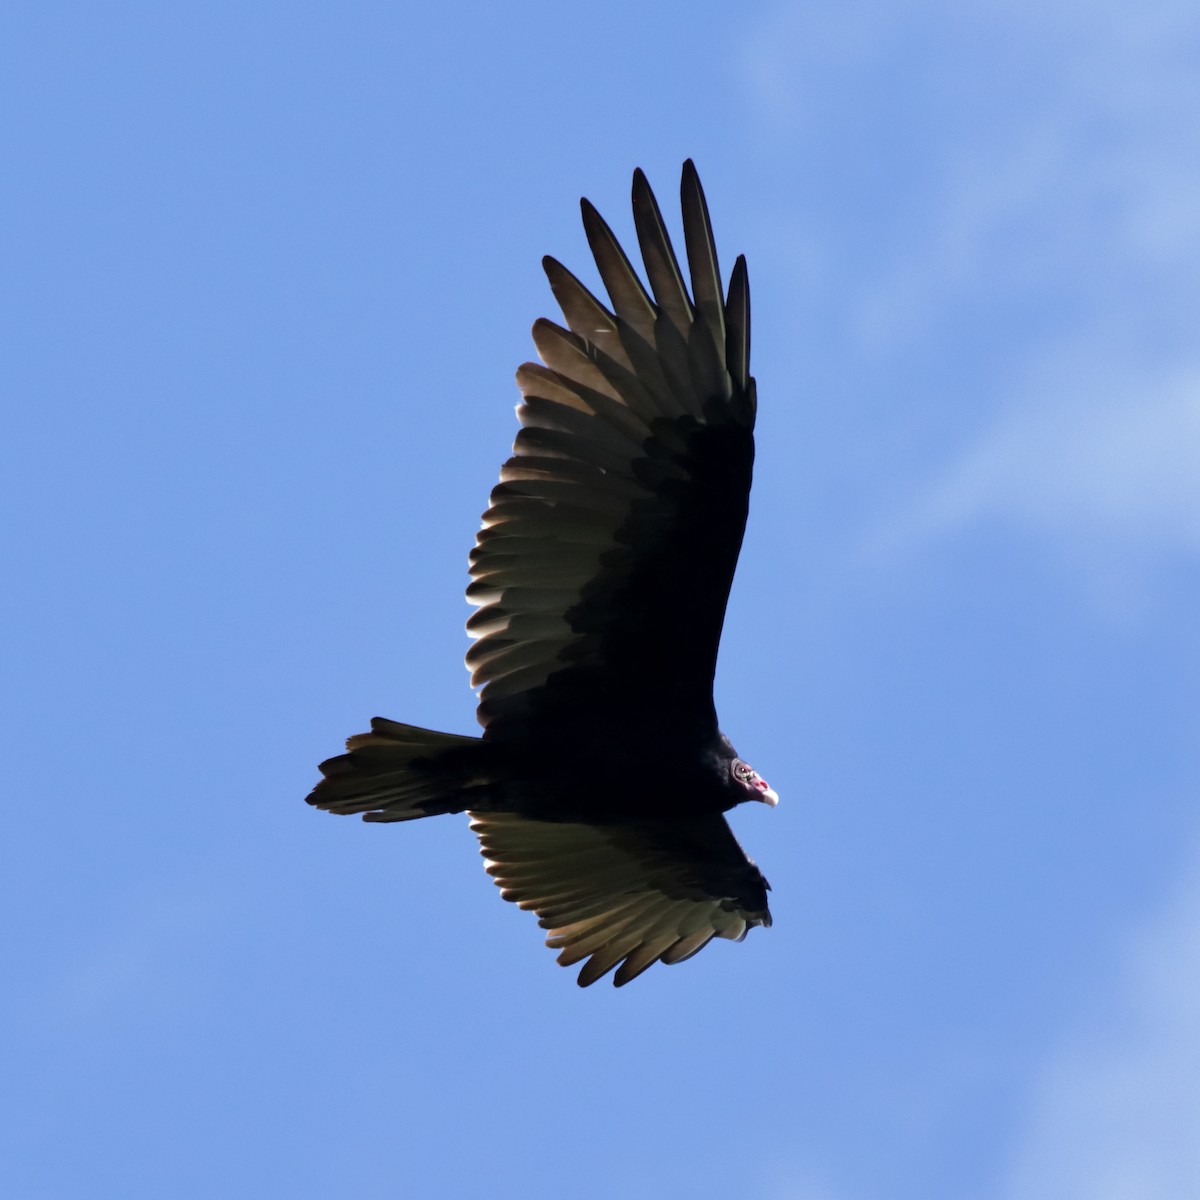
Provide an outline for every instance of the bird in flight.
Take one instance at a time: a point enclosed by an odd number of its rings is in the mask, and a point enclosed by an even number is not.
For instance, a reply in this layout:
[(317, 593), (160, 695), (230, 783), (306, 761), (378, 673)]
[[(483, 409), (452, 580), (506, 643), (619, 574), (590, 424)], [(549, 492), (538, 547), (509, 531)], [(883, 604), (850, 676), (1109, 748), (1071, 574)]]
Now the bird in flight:
[(681, 202), (690, 294), (646, 176), (634, 172), (631, 201), (649, 294), (609, 228), (587, 199), (580, 202), (586, 235), (610, 304), (605, 306), (557, 260), (542, 260), (566, 327), (540, 318), (531, 331), (541, 361), (518, 368), (520, 428), (470, 554), (471, 647), (467, 655), (483, 737), (441, 733), (381, 718), (347, 741), (347, 752), (319, 764), (323, 778), (306, 799), (320, 809), (386, 823), (465, 811), (502, 897), (536, 913), (562, 966), (583, 963), (577, 982), (586, 987), (615, 967), (614, 985), (623, 986), (656, 962), (680, 963), (716, 937), (740, 941), (753, 926), (770, 926), (766, 880), (735, 839), (722, 813), (747, 800), (776, 804), (778, 797), (718, 728), (712, 693), (720, 634), (746, 521), (754, 452), (755, 382), (749, 373), (750, 313), (746, 261), (740, 256), (724, 291), (704, 193), (691, 160), (682, 167)]

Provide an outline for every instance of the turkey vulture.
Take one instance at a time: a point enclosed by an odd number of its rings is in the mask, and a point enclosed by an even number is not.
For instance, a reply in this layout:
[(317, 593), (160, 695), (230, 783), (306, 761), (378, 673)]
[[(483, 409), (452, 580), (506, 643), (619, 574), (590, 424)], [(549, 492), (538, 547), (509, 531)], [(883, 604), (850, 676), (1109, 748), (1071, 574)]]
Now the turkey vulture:
[(319, 764), (323, 777), (307, 799), (318, 808), (384, 823), (466, 811), (502, 897), (536, 913), (562, 966), (584, 962), (577, 981), (586, 987), (616, 966), (615, 986), (626, 984), (657, 961), (674, 964), (696, 953), (716, 936), (740, 941), (752, 926), (770, 926), (766, 880), (740, 847), (722, 814), (745, 800), (776, 804), (777, 796), (718, 729), (712, 693), (719, 638), (747, 515), (752, 472), (755, 383), (749, 372), (749, 297), (745, 259), (739, 256), (724, 295), (704, 193), (691, 160), (683, 166), (681, 193), (684, 239), (691, 280), (690, 296), (653, 194), (642, 171), (634, 172), (631, 201), (651, 299), (606, 223), (586, 199), (581, 202), (584, 228), (611, 305), (608, 309), (553, 257), (542, 262), (567, 327), (540, 318), (532, 333), (542, 363), (518, 368), (520, 428), (470, 555), (471, 648), (466, 659), (478, 697), (479, 738), (436, 732), (380, 718), (347, 742), (348, 752)]

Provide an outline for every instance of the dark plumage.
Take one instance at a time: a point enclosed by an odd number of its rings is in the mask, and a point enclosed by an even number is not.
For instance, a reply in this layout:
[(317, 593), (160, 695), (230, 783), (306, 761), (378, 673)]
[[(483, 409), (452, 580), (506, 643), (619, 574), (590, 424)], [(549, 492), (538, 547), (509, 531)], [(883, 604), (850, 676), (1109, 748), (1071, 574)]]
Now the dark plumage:
[(520, 431), (494, 490), (471, 556), (470, 666), (483, 738), (445, 734), (375, 718), (370, 732), (349, 738), (347, 753), (320, 764), (324, 777), (307, 799), (317, 807), (382, 823), (466, 810), (503, 897), (536, 912), (564, 966), (586, 960), (578, 978), (585, 987), (615, 966), (618, 987), (657, 961), (681, 962), (717, 936), (739, 941), (753, 925), (770, 925), (766, 881), (735, 840), (721, 813), (748, 799), (776, 803), (775, 793), (737, 754), (718, 726), (711, 694), (719, 639), (745, 524), (752, 471), (756, 384), (749, 374), (749, 298), (745, 260), (738, 258), (725, 296), (701, 183), (690, 160), (684, 164), (681, 193), (690, 296), (645, 175), (634, 172), (632, 207), (652, 300), (596, 209), (582, 201), (584, 228), (613, 309), (605, 308), (570, 272), (550, 257), (542, 262), (568, 327), (542, 319), (532, 329), (542, 365), (526, 363), (518, 370)]

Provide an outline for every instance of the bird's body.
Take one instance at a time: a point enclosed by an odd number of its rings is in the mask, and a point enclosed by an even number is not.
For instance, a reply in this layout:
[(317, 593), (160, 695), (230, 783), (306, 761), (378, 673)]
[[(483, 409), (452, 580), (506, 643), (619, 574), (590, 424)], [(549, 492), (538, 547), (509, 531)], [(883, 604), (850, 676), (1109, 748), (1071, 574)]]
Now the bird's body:
[(754, 381), (749, 375), (749, 301), (744, 260), (739, 259), (724, 296), (703, 193), (689, 161), (681, 190), (692, 293), (688, 293), (652, 194), (641, 171), (634, 175), (634, 214), (654, 300), (650, 299), (600, 215), (583, 201), (585, 229), (613, 307), (610, 312), (555, 260), (543, 262), (568, 328), (539, 319), (533, 333), (542, 362), (518, 370), (521, 429), (472, 551), (468, 598), (479, 607), (467, 628), (477, 638), (466, 659), (479, 694), (480, 739), (444, 734), (376, 718), (371, 732), (348, 739), (348, 753), (320, 764), (324, 777), (308, 799), (318, 807), (387, 822), (467, 810), (503, 896), (537, 912), (564, 964), (587, 960), (578, 981), (585, 986), (619, 963), (615, 981), (622, 985), (656, 961), (680, 962), (716, 936), (740, 940), (753, 925), (770, 925), (765, 880), (738, 845), (721, 814), (745, 800), (776, 797), (719, 731), (711, 692), (720, 632), (745, 525), (753, 459)]

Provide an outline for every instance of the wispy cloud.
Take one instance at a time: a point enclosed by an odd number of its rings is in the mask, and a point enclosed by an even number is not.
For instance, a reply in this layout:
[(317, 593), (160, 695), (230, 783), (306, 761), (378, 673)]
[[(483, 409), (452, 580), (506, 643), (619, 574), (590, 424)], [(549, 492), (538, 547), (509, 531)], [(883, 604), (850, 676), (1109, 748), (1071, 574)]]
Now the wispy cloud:
[(759, 1170), (759, 1188), (753, 1193), (763, 1200), (843, 1200), (843, 1195), (815, 1177), (810, 1166), (793, 1157), (781, 1155), (774, 1158)]
[[(1111, 991), (1115, 994), (1111, 1014), (1065, 1044), (1035, 1082), (1023, 1134), (1003, 1184), (995, 1194), (997, 1200), (1192, 1200), (1200, 1187), (1200, 961), (1200, 841), (1189, 864), (1161, 911), (1130, 937)], [(1101, 999), (1109, 989), (1102, 985), (1096, 991)]]
[[(1192, 116), (1200, 107), (1200, 76), (1187, 49), (1200, 34), (1195, 8), (1173, 2), (1136, 6), (1016, 3), (966, 15), (956, 6), (781, 4), (748, 43), (748, 90), (778, 134), (804, 145), (830, 95), (845, 104), (871, 82), (890, 77), (927, 126), (916, 131), (902, 124), (895, 196), (879, 196), (881, 209), (899, 202), (907, 215), (876, 237), (874, 259), (836, 267), (851, 274), (843, 303), (855, 323), (855, 352), (884, 364), (915, 358), (954, 362), (964, 336), (990, 355), (982, 380), (959, 366), (953, 381), (973, 391), (976, 422), (960, 420), (964, 399), (953, 400), (964, 441), (914, 464), (908, 492), (880, 498), (885, 517), (863, 540), (870, 554), (904, 552), (993, 522), (1039, 538), (1091, 581), (1105, 606), (1136, 609), (1152, 568), (1174, 554), (1192, 558), (1200, 547), (1200, 151)], [(961, 119), (944, 119), (930, 98), (945, 92), (973, 106)], [(987, 69), (987, 89), (963, 82), (974, 65)]]
[(1200, 372), (1103, 380), (1066, 365), (1072, 357), (1064, 354), (1041, 373), (1020, 402), (1015, 402), (906, 507), (873, 530), (870, 541), (876, 551), (894, 551), (957, 536), (973, 526), (994, 523), (1051, 539), (1066, 558), (1081, 566), (1143, 569), (1158, 557), (1200, 554)]
[[(820, 263), (854, 325), (851, 352), (881, 369), (871, 380), (886, 387), (895, 364), (937, 359), (963, 390), (935, 396), (929, 408), (951, 414), (958, 441), (913, 453), (907, 481), (888, 480), (878, 501), (881, 517), (863, 536), (862, 557), (878, 563), (996, 531), (1018, 538), (1075, 572), (1109, 613), (1135, 612), (1161, 572), (1200, 563), (1200, 151), (1194, 115), (1200, 108), (1200, 10), (1175, 0), (1138, 5), (1017, 2), (991, 6), (817, 3), (780, 3), (747, 44), (746, 90), (773, 142), (763, 152), (811, 189), (831, 188), (830, 173), (847, 189), (820, 211), (830, 246)], [(1191, 1200), (1200, 1190), (1200, 844), (1159, 911), (1127, 939), (1111, 977), (1097, 979), (1087, 1032), (1071, 1034), (1032, 1080), (1024, 1128), (995, 1200)], [(856, 156), (892, 151), (891, 167), (868, 175), (881, 192), (862, 201), (860, 172), (838, 169)], [(923, 124), (916, 129), (879, 102), (880, 81), (894, 82), (897, 104)], [(861, 436), (889, 438), (890, 411)], [(961, 367), (962, 359), (981, 347), (988, 361)], [(963, 112), (938, 111), (937, 98), (949, 97)], [(870, 97), (857, 124), (852, 109), (862, 95)], [(840, 140), (822, 142), (823, 118)], [(812, 287), (811, 271), (796, 284), (799, 294)]]

